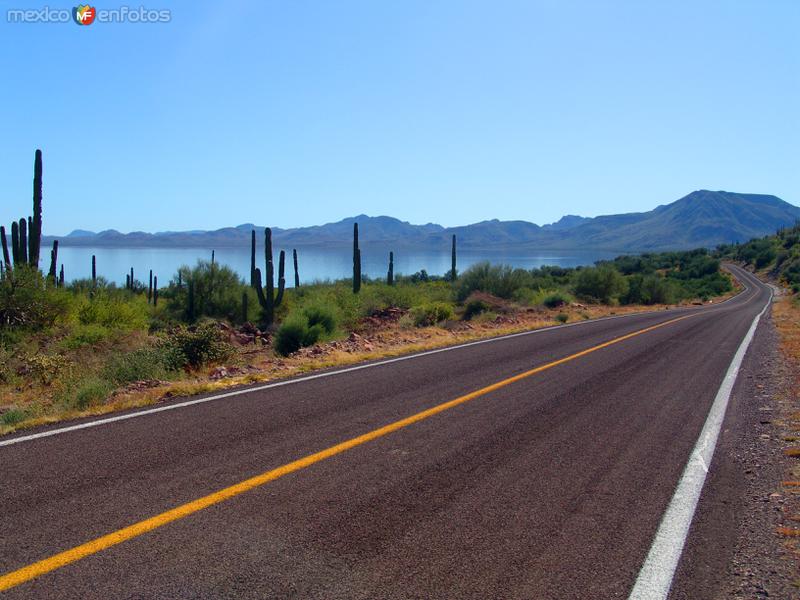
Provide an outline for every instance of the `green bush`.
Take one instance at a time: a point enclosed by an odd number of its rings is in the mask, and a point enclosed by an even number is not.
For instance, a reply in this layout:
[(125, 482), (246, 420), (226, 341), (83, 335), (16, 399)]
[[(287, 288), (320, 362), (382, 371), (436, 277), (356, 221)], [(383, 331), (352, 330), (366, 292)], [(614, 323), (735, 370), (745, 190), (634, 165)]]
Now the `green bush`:
[(108, 382), (99, 378), (91, 378), (83, 381), (75, 391), (72, 405), (79, 410), (84, 410), (90, 407), (100, 404), (113, 390), (113, 386)]
[(523, 269), (511, 267), (507, 265), (492, 265), (488, 262), (481, 262), (471, 266), (459, 277), (457, 299), (463, 302), (473, 291), (483, 291), (505, 299), (511, 299), (515, 291), (525, 287), (533, 287), (534, 281), (532, 273)]
[[(248, 321), (258, 321), (259, 305), (255, 291), (241, 279), (234, 270), (224, 265), (200, 260), (194, 268), (180, 267), (182, 285), (180, 289), (173, 286), (161, 296), (166, 299), (170, 312), (177, 317), (187, 322), (192, 323), (204, 317), (227, 320), (232, 323), (243, 323), (242, 304), (242, 294), (248, 294)], [(193, 297), (190, 303), (189, 285), (192, 285)]]
[(121, 290), (101, 290), (96, 293), (93, 298), (81, 297), (79, 301), (78, 314), (78, 321), (84, 325), (99, 325), (115, 331), (126, 332), (137, 330), (144, 331), (149, 327), (149, 309), (146, 297)]
[(275, 352), (282, 356), (286, 356), (299, 350), (301, 347), (315, 343), (317, 341), (310, 342), (313, 336), (310, 332), (307, 322), (302, 319), (293, 319), (282, 323), (275, 335), (274, 344)]
[(37, 330), (55, 325), (56, 323), (68, 321), (73, 309), (73, 297), (66, 290), (48, 286), (40, 272), (28, 267), (16, 267), (6, 272), (0, 283), (0, 327), (23, 327)]
[(411, 308), (411, 313), (415, 326), (419, 327), (430, 326), (445, 320), (449, 320), (453, 318), (454, 314), (452, 305), (441, 302), (435, 302)]
[(103, 341), (109, 338), (110, 333), (107, 327), (96, 324), (78, 324), (72, 330), (62, 343), (65, 348), (74, 349), (89, 345), (93, 345)]
[(571, 298), (566, 294), (562, 292), (556, 292), (549, 294), (543, 299), (542, 304), (546, 307), (551, 309), (556, 308), (567, 305), (571, 302)]
[(628, 284), (624, 277), (614, 267), (603, 265), (599, 267), (591, 267), (580, 269), (577, 274), (575, 286), (575, 293), (582, 297), (608, 304), (627, 292)]
[(629, 287), (627, 291), (621, 298), (621, 302), (625, 304), (641, 304), (645, 305), (660, 304), (671, 304), (676, 302), (677, 298), (677, 293), (674, 282), (658, 275), (634, 275), (628, 278)]
[(109, 360), (102, 372), (104, 378), (118, 385), (124, 385), (133, 381), (156, 380), (166, 377), (168, 370), (175, 370), (181, 368), (183, 364), (171, 369), (167, 359), (167, 354), (157, 347), (144, 347), (125, 354), (115, 356)]
[(558, 313), (555, 318), (559, 323), (563, 324), (567, 322), (570, 316), (564, 313)]
[(476, 316), (481, 314), (489, 310), (490, 306), (485, 302), (481, 300), (475, 299), (468, 302), (465, 306), (465, 310), (463, 316), (463, 320), (470, 320)]
[(318, 325), (321, 327), (323, 333), (330, 334), (334, 332), (337, 326), (336, 317), (332, 309), (319, 305), (315, 305), (304, 308), (303, 313), (307, 321), (309, 328), (313, 328)]
[(28, 416), (26, 412), (19, 408), (14, 407), (0, 414), (0, 421), (3, 425), (12, 426), (24, 421)]
[(205, 364), (222, 361), (230, 357), (233, 353), (233, 347), (223, 339), (220, 332), (213, 323), (205, 323), (193, 328), (179, 327), (161, 340), (156, 348), (163, 354), (164, 365), (170, 370), (177, 370), (183, 368), (197, 368)]

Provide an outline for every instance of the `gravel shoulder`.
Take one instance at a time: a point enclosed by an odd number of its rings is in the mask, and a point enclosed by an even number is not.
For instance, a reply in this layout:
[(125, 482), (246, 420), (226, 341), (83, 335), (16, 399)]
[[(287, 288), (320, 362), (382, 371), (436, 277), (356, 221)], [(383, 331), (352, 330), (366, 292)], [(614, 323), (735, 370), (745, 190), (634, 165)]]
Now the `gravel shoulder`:
[(786, 484), (800, 478), (800, 459), (786, 455), (795, 439), (797, 424), (793, 421), (800, 409), (798, 398), (799, 366), (782, 350), (781, 335), (775, 325), (774, 311), (768, 311), (763, 317), (741, 369), (730, 403), (719, 442), (670, 596), (674, 600), (681, 599), (800, 598), (800, 577), (796, 531), (800, 517), (799, 487)]

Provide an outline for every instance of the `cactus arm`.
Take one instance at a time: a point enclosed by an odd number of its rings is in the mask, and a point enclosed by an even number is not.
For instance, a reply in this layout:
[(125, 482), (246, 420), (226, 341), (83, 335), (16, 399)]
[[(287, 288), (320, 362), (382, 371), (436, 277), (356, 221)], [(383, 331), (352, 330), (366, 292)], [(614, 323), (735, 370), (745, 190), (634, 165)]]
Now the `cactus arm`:
[(293, 248), (293, 256), (294, 274), (295, 288), (301, 287), (300, 286), (298, 267), (298, 259), (297, 250)]
[(283, 299), (285, 287), (285, 252), (281, 249), (279, 256), (278, 283), (278, 291), (274, 303), (275, 308), (280, 305)]
[(23, 217), (19, 222), (19, 249), (20, 259), (21, 263), (26, 264), (28, 263), (28, 253), (27, 230), (27, 219)]
[(30, 247), (30, 264), (37, 268), (39, 263), (41, 247), (42, 223), (42, 152), (38, 148), (35, 153), (35, 157), (33, 187), (33, 207), (32, 228), (30, 228), (29, 235), (31, 240)]
[(3, 259), (5, 264), (7, 268), (11, 266), (11, 262), (8, 248), (8, 244), (7, 240), (6, 231), (4, 226), (0, 226), (0, 244), (2, 245)]

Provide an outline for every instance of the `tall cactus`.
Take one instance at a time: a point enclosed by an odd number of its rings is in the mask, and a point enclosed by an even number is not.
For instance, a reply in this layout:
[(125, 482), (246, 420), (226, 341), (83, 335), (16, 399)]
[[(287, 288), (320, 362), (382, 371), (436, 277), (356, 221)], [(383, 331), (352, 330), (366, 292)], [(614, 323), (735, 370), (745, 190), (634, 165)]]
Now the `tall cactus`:
[(354, 223), (353, 246), (353, 293), (359, 293), (362, 281), (361, 266), (361, 255), (359, 246), (358, 229), (358, 222)]
[(157, 276), (155, 276), (153, 282), (153, 307), (157, 306), (158, 296), (158, 281)]
[(65, 277), (64, 266), (62, 262), (60, 269), (59, 277), (58, 282), (58, 287), (62, 287), (63, 289), (65, 282)]
[(456, 258), (456, 236), (454, 233), (452, 236), (451, 261), (451, 279), (454, 283), (457, 279)]
[(147, 297), (148, 303), (150, 303), (153, 296), (153, 272), (151, 268), (149, 271), (149, 282), (148, 293)]
[(134, 289), (134, 284), (135, 280), (134, 275), (134, 269), (132, 266), (130, 269), (130, 288), (132, 292)]
[(48, 275), (48, 280), (53, 282), (56, 287), (58, 282), (56, 268), (57, 270), (58, 246), (58, 240), (54, 240), (51, 252), (51, 260)]
[(293, 248), (293, 256), (294, 276), (295, 288), (300, 288), (300, 282), (298, 268), (298, 257), (297, 250)]
[(7, 240), (5, 227), (0, 225), (0, 243), (2, 246), (3, 259), (5, 266), (7, 269), (11, 267), (11, 262), (9, 253)]
[(18, 222), (14, 221), (11, 226), (12, 248), (12, 254), (13, 262), (15, 267), (19, 266), (21, 263), (19, 248), (19, 226)]
[(254, 229), (251, 232), (251, 249), (250, 272), (250, 277), (251, 287), (255, 287), (256, 283), (255, 282), (256, 256), (256, 233)]
[(23, 217), (19, 222), (19, 246), (20, 260), (22, 264), (28, 264), (28, 252), (27, 229), (27, 219)]
[(394, 283), (394, 258), (393, 253), (391, 250), (389, 253), (389, 266), (387, 276), (387, 284), (391, 287)]
[(34, 232), (34, 226), (33, 222), (32, 217), (28, 216), (27, 219), (27, 244), (26, 246), (27, 250), (28, 264), (33, 266), (33, 260), (32, 260), (35, 248), (33, 247), (35, 243), (34, 240), (35, 237)]
[(262, 320), (264, 325), (269, 326), (274, 322), (274, 311), (281, 303), (284, 295), (285, 283), (284, 273), (285, 269), (285, 253), (282, 249), (279, 256), (278, 288), (277, 297), (274, 291), (274, 270), (272, 248), (272, 233), (270, 228), (265, 228), (265, 235), (266, 289), (262, 289), (262, 278), (260, 269), (254, 269), (255, 288), (262, 311)]
[(92, 255), (91, 267), (92, 285), (93, 288), (96, 288), (97, 284), (96, 261), (96, 256)]
[(40, 258), (42, 227), (42, 153), (40, 149), (36, 149), (35, 156), (33, 187), (33, 208), (32, 227), (29, 232), (30, 242), (29, 262), (34, 268), (38, 268)]

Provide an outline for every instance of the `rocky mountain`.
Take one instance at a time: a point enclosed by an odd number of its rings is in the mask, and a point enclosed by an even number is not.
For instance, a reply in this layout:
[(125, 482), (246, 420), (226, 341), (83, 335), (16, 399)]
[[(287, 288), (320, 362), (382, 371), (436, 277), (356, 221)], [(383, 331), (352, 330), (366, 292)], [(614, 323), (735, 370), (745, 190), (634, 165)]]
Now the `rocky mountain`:
[[(350, 245), (353, 223), (358, 221), (361, 243), (401, 247), (419, 246), (436, 247), (447, 245), (452, 235), (457, 235), (460, 247), (476, 249), (517, 247), (528, 250), (602, 249), (624, 252), (712, 247), (718, 244), (744, 241), (773, 233), (780, 227), (792, 225), (800, 218), (800, 208), (771, 195), (747, 194), (718, 191), (699, 190), (669, 204), (659, 206), (648, 212), (601, 216), (593, 218), (567, 215), (555, 223), (541, 226), (525, 221), (484, 221), (464, 226), (446, 228), (436, 224), (416, 225), (387, 216), (372, 217), (361, 215), (322, 225), (288, 229), (273, 228), (273, 240), (280, 247)], [(59, 239), (63, 246), (132, 247), (212, 247), (247, 246), (251, 229), (263, 230), (263, 226), (250, 223), (209, 231), (160, 232), (156, 233), (134, 232), (124, 234), (112, 229), (96, 233), (79, 229)]]

